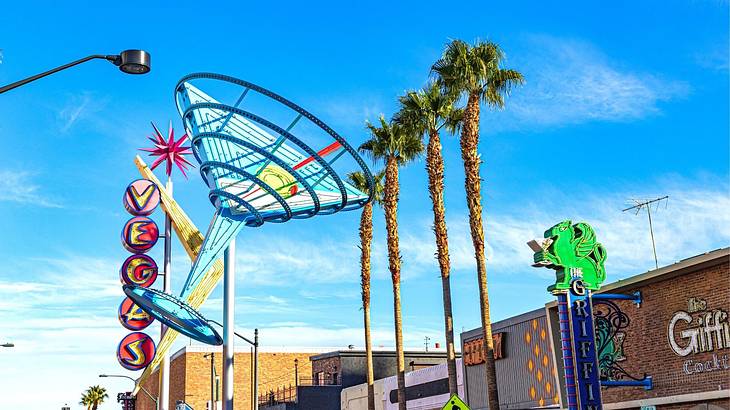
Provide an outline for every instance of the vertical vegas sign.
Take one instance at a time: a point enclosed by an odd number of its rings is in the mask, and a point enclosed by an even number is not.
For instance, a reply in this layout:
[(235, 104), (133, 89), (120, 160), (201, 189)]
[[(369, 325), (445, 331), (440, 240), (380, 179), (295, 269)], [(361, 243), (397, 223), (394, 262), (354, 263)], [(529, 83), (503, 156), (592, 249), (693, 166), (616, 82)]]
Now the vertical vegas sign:
[[(158, 206), (160, 202), (160, 193), (158, 187), (153, 182), (146, 179), (140, 179), (131, 183), (125, 191), (123, 202), (125, 209), (133, 216), (125, 224), (122, 231), (122, 243), (125, 249), (133, 254), (124, 261), (120, 270), (120, 279), (123, 284), (133, 284), (144, 287), (149, 287), (154, 283), (158, 275), (158, 267), (154, 260), (146, 254), (156, 243), (159, 237), (159, 230), (155, 222), (148, 217)], [(124, 337), (117, 347), (117, 358), (121, 366), (129, 370), (142, 370), (154, 359), (156, 348), (154, 340), (147, 334), (141, 331), (149, 326), (153, 322), (153, 318), (145, 312), (130, 299), (126, 297), (121, 303), (118, 310), (118, 318), (123, 327), (134, 332)]]

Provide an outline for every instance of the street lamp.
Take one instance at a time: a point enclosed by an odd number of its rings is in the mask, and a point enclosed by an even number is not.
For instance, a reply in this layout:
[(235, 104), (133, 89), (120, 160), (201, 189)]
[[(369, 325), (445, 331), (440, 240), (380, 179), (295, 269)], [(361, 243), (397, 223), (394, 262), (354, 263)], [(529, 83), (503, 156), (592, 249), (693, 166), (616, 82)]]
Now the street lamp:
[[(128, 376), (124, 375), (116, 375), (100, 374), (99, 377), (102, 378), (125, 378), (130, 380), (134, 382), (136, 387), (137, 381), (134, 379)], [(139, 385), (140, 389), (155, 403), (155, 408), (159, 410), (159, 404), (158, 399), (151, 395), (152, 394), (143, 387), (144, 386)]]
[(1, 94), (41, 78), (93, 59), (104, 59), (109, 61), (118, 66), (121, 71), (128, 74), (147, 74), (151, 69), (151, 58), (149, 53), (143, 50), (126, 50), (117, 55), (91, 55), (86, 57), (33, 76), (7, 85), (0, 88), (0, 94)]
[[(246, 342), (252, 346), (253, 346), (254, 350), (253, 365), (254, 363), (253, 381), (253, 385), (254, 405), (254, 409), (258, 410), (258, 348), (259, 344), (258, 335), (258, 329), (254, 329), (254, 342), (247, 338), (234, 331), (233, 334)], [(215, 320), (209, 320), (207, 321), (217, 325), (222, 328), (223, 326)]]
[(211, 361), (211, 371), (210, 378), (211, 376), (210, 385), (211, 405), (210, 410), (216, 410), (216, 402), (214, 393), (215, 389), (214, 385), (215, 381), (215, 359), (214, 352), (212, 352), (203, 356), (205, 358), (210, 357)]
[(11, 348), (15, 346), (13, 343), (5, 343), (1, 345), (0, 346), (1, 347)]

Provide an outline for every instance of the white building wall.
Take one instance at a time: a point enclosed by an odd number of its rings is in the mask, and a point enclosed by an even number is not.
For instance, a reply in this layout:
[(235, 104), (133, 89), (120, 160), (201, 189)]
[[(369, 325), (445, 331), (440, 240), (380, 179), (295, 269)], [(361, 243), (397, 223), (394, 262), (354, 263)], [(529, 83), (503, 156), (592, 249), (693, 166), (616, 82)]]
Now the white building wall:
[[(375, 399), (375, 410), (398, 410), (397, 403), (390, 403), (389, 398), (390, 391), (397, 390), (397, 380), (396, 375), (374, 381)], [(367, 383), (343, 389), (341, 396), (341, 410), (367, 410)], [(439, 365), (405, 373), (407, 387), (441, 379), (448, 378), (447, 363)], [(449, 393), (407, 401), (408, 410), (440, 410), (449, 399)], [(464, 398), (464, 391), (461, 359), (457, 359), (457, 380), (459, 396)]]

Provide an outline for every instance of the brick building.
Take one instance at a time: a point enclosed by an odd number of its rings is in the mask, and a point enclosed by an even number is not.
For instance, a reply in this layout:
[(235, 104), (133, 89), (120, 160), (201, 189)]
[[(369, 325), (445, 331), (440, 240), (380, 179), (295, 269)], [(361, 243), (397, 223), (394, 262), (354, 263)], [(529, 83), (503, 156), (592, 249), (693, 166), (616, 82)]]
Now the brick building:
[[(640, 294), (642, 303), (637, 304), (630, 300), (593, 301), (594, 317), (601, 314), (615, 325), (609, 333), (607, 352), (614, 359), (600, 365), (603, 380), (643, 380), (645, 376), (651, 378), (652, 388), (637, 387), (602, 387), (603, 409), (626, 409), (652, 405), (657, 409), (730, 409), (730, 247), (687, 258), (674, 264), (605, 285), (598, 293), (631, 295)], [(565, 383), (558, 328), (557, 302), (549, 302), (546, 307), (492, 324), (495, 334), (502, 334), (500, 342), (501, 358), (496, 361), (500, 406), (508, 410), (539, 407), (565, 407)], [(482, 329), (475, 329), (461, 334), (464, 357), (464, 374), (467, 402), (473, 410), (487, 409), (483, 360), (479, 356), (480, 350), (469, 345), (479, 341)]]
[[(303, 372), (300, 367), (298, 384), (292, 389), (285, 387), (279, 390), (285, 393), (272, 396), (270, 401), (263, 397), (261, 409), (272, 410), (327, 410), (340, 408), (341, 394), (343, 389), (366, 382), (366, 354), (364, 350), (349, 349), (333, 351), (316, 355), (310, 356), (311, 365), (308, 372)], [(406, 371), (412, 371), (436, 366), (446, 362), (446, 352), (442, 349), (429, 351), (404, 351)], [(395, 351), (373, 351), (373, 369), (375, 378), (380, 379), (392, 376), (397, 373), (397, 360)]]
[[(203, 355), (214, 353), (215, 374), (219, 377), (222, 373), (222, 347), (192, 345), (183, 347), (170, 357), (170, 389), (169, 402), (172, 409), (178, 400), (183, 400), (195, 410), (204, 410), (211, 397), (211, 359)], [(263, 393), (271, 389), (275, 390), (281, 386), (295, 383), (295, 371), (294, 362), (297, 358), (299, 370), (306, 373), (311, 373), (310, 355), (324, 350), (301, 348), (287, 351), (275, 351), (264, 349), (259, 349), (259, 392)], [(251, 410), (253, 401), (252, 392), (252, 357), (248, 347), (236, 347), (234, 359), (234, 410)], [(137, 396), (137, 410), (155, 410), (154, 402), (141, 391)], [(158, 392), (159, 374), (157, 370), (143, 383), (143, 387), (154, 395)], [(221, 392), (222, 386), (218, 386), (217, 395)]]

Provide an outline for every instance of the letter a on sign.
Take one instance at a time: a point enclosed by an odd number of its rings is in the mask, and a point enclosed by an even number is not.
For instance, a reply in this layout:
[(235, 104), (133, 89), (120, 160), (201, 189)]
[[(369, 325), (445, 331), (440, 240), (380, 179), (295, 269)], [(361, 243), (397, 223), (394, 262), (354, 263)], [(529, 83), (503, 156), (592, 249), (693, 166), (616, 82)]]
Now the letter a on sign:
[(442, 408), (442, 410), (470, 410), (466, 403), (461, 399), (460, 399), (458, 395), (454, 394), (447, 402)]

